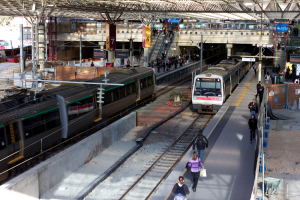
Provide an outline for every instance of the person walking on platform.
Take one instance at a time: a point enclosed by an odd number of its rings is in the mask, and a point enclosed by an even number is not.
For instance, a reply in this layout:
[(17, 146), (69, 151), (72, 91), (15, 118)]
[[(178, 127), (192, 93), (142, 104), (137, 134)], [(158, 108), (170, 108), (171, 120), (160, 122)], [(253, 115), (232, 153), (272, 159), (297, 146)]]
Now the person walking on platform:
[(253, 67), (255, 73), (255, 77), (256, 75), (257, 65), (255, 64)]
[(198, 180), (200, 175), (199, 164), (201, 165), (204, 170), (204, 167), (201, 161), (202, 160), (198, 158), (197, 153), (195, 150), (192, 155), (192, 157), (189, 161), (189, 167), (191, 167), (191, 172), (193, 179), (193, 184), (192, 188), (194, 192), (196, 192), (197, 184), (198, 184)]
[(258, 91), (259, 95), (260, 104), (259, 104), (260, 106), (263, 98), (264, 88), (264, 87), (262, 83), (261, 84), (261, 85), (259, 89), (259, 93)]
[(255, 116), (258, 111), (258, 106), (256, 102), (255, 103), (255, 99), (253, 99), (252, 102), (249, 103), (248, 107), (250, 110), (250, 114)]
[(184, 184), (184, 177), (182, 176), (180, 176), (178, 180), (178, 184), (177, 182), (173, 187), (172, 192), (175, 196), (174, 200), (187, 200), (186, 194), (187, 196), (190, 193), (188, 188), (187, 185)]
[(199, 133), (198, 137), (196, 139), (193, 144), (193, 150), (195, 150), (195, 146), (197, 147), (198, 155), (198, 159), (199, 157), (201, 161), (203, 160), (203, 156), (205, 148), (208, 148), (208, 142), (207, 138), (203, 135), (202, 130), (200, 130)]
[(251, 115), (251, 117), (248, 122), (249, 127), (250, 131), (250, 143), (252, 143), (252, 140), (255, 140), (255, 132), (257, 128), (257, 118), (256, 120), (254, 115)]

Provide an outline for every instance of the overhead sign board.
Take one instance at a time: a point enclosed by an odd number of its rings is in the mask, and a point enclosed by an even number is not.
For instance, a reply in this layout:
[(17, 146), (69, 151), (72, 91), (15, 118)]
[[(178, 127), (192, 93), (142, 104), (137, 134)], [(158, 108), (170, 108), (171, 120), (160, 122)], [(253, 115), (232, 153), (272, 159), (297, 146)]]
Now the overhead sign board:
[(275, 30), (278, 31), (288, 31), (288, 24), (275, 24)]
[(93, 56), (93, 58), (106, 58), (106, 51), (98, 50), (94, 49)]
[(116, 58), (128, 58), (129, 56), (129, 52), (127, 51), (116, 51)]
[(255, 58), (242, 58), (242, 61), (249, 62), (255, 62)]
[(293, 63), (300, 63), (300, 56), (290, 56), (290, 62)]

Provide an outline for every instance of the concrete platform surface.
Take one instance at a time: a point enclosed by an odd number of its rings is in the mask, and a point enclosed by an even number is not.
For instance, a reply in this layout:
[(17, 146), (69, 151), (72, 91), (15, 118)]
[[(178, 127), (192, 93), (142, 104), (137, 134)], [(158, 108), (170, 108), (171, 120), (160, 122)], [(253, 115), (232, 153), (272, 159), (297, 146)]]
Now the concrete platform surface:
[(192, 191), (192, 175), (184, 169), (192, 154), (192, 149), (188, 152), (152, 197), (152, 200), (173, 200), (174, 196), (171, 194), (171, 190), (181, 174), (185, 177), (185, 184), (187, 184), (191, 193), (187, 196), (188, 200), (250, 200), (252, 189), (254, 183), (255, 151), (255, 143), (249, 143), (250, 137), (248, 122), (250, 115), (248, 107), (248, 103), (252, 101), (256, 92), (257, 76), (254, 76), (254, 71), (251, 69), (236, 89), (205, 129), (203, 134), (208, 137), (209, 147), (205, 151), (203, 159), (204, 165), (207, 171), (208, 177), (204, 178), (200, 178), (198, 184), (196, 193)]

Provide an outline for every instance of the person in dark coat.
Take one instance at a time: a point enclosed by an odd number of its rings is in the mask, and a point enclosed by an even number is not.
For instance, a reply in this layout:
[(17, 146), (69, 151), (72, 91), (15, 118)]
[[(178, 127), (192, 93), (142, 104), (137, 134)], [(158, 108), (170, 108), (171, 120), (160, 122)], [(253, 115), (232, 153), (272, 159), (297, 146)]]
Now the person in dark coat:
[(260, 106), (263, 98), (264, 88), (264, 87), (262, 83), (259, 85), (261, 85), (258, 92), (259, 96), (260, 104)]
[(208, 140), (203, 134), (201, 129), (199, 132), (199, 135), (196, 139), (193, 144), (193, 151), (197, 146), (198, 156), (202, 161), (203, 157), (203, 156), (205, 148), (208, 148)]
[(259, 89), (261, 85), (261, 81), (259, 81), (256, 87), (257, 88), (257, 92), (255, 96), (256, 99), (259, 93)]
[(175, 198), (176, 200), (176, 196), (184, 196), (186, 200), (186, 195), (188, 195), (190, 193), (188, 188), (187, 185), (184, 184), (184, 177), (182, 176), (180, 176), (178, 180), (178, 184), (177, 182), (173, 187), (172, 192), (175, 196), (174, 200)]
[(250, 143), (252, 143), (252, 140), (255, 140), (255, 132), (257, 129), (257, 118), (256, 120), (254, 115), (251, 115), (251, 117), (248, 122), (249, 127), (250, 131)]

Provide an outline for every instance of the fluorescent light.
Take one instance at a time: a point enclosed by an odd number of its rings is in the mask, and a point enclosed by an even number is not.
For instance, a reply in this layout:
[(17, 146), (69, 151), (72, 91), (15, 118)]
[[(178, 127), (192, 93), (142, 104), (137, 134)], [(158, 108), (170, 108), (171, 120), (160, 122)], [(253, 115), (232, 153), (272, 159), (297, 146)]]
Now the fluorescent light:
[(248, 6), (253, 5), (252, 2), (245, 2), (244, 5)]

